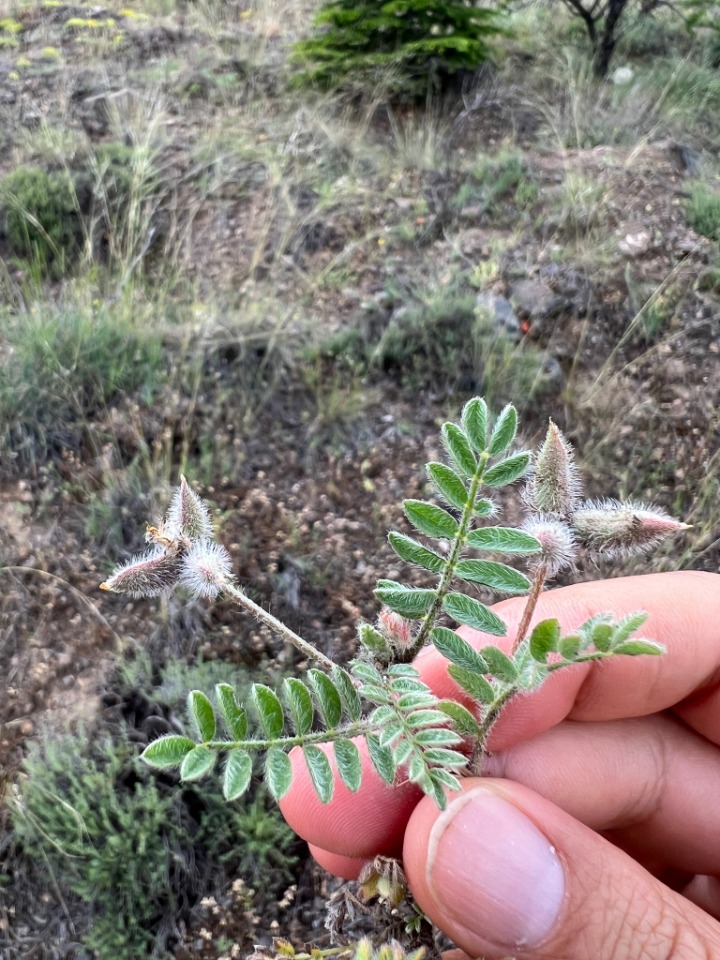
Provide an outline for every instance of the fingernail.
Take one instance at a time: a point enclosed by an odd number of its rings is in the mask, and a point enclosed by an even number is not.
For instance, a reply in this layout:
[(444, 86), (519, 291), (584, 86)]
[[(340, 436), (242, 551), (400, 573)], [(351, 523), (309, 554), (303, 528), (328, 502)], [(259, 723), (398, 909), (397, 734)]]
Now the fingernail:
[(437, 820), (431, 832), (428, 852), (427, 883), (438, 903), (452, 920), (475, 938), (479, 937), (502, 948), (532, 947), (542, 942), (551, 932), (558, 918), (565, 892), (564, 872), (554, 847), (532, 821), (514, 805), (487, 787), (478, 787), (455, 800)]

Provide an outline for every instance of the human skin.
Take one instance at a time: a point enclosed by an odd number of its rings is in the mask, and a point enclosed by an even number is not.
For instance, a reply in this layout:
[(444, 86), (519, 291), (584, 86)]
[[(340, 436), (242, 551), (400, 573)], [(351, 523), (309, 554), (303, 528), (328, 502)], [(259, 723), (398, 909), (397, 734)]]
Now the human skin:
[[(619, 617), (641, 609), (650, 614), (641, 634), (666, 645), (664, 656), (621, 657), (555, 672), (540, 691), (511, 701), (493, 730), (483, 778), (467, 778), (442, 812), (410, 783), (389, 787), (380, 781), (367, 760), (362, 788), (354, 795), (338, 782), (332, 803), (324, 807), (314, 794), (300, 754), (292, 756), (296, 777), (280, 808), (291, 826), (308, 841), (315, 858), (332, 873), (353, 879), (366, 861), (379, 854), (402, 857), (413, 896), (434, 922), (470, 957), (558, 960), (710, 960), (720, 953), (720, 575), (697, 572), (678, 572), (580, 584), (543, 593), (533, 621), (556, 616), (568, 633), (594, 614), (607, 611)], [(447, 662), (432, 648), (424, 649), (415, 664), (438, 696), (464, 699), (447, 672)], [(491, 641), (509, 650), (523, 601), (514, 598), (493, 607), (509, 625), (507, 637), (500, 641), (463, 628), (460, 632), (477, 648)]]

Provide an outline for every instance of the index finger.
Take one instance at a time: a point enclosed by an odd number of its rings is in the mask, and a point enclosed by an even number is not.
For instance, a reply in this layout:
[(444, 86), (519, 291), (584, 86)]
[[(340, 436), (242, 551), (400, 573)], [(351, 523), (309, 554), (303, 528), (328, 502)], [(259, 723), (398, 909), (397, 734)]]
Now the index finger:
[[(491, 735), (490, 749), (502, 750), (551, 728), (562, 720), (599, 721), (644, 716), (670, 708), (696, 731), (715, 743), (720, 743), (720, 575), (693, 571), (681, 571), (578, 584), (543, 593), (531, 622), (557, 617), (565, 633), (570, 633), (592, 616), (605, 611), (618, 618), (640, 610), (649, 614), (641, 635), (666, 645), (664, 656), (620, 656), (555, 672), (537, 693), (516, 697), (506, 706)], [(447, 660), (431, 646), (420, 653), (415, 664), (438, 697), (463, 700), (464, 696), (447, 672)], [(524, 598), (513, 598), (492, 607), (508, 625), (507, 636), (499, 639), (462, 627), (459, 632), (476, 649), (491, 642), (509, 651), (524, 607)]]
[[(578, 720), (607, 720), (653, 713), (671, 707), (698, 731), (717, 743), (720, 737), (720, 575), (682, 572), (585, 583), (550, 591), (542, 596), (534, 620), (557, 616), (566, 631), (571, 631), (591, 616), (606, 610), (618, 617), (643, 609), (651, 615), (643, 630), (645, 636), (667, 644), (668, 652), (662, 657), (621, 657), (556, 672), (538, 692), (512, 700), (498, 720), (490, 746), (499, 751), (547, 730), (566, 717)], [(421, 794), (408, 783), (392, 789), (383, 784), (371, 766), (360, 743), (365, 766), (362, 787), (354, 794), (339, 785), (330, 804), (323, 806), (317, 798), (304, 765), (295, 756), (293, 785), (279, 806), (294, 831), (320, 849), (341, 856), (324, 861), (330, 868), (347, 877), (352, 858), (366, 858), (382, 852), (391, 856), (401, 842), (404, 827)], [(460, 699), (460, 691), (447, 672), (448, 662), (433, 648), (427, 648), (415, 661), (424, 679), (439, 697)], [(493, 607), (509, 622), (508, 636), (502, 640), (465, 630), (465, 637), (477, 647), (492, 642), (511, 647), (514, 627), (519, 621), (524, 601), (520, 598)]]

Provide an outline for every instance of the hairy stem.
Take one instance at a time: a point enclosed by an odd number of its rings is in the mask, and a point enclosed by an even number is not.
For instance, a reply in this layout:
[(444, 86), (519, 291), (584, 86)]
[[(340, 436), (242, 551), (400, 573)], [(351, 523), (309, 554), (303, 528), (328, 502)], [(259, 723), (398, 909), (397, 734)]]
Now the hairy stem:
[(516, 653), (526, 636), (533, 615), (547, 577), (548, 565), (544, 562), (540, 562), (535, 570), (533, 577), (530, 591), (527, 597), (525, 606), (510, 655), (512, 656)]
[(432, 629), (436, 624), (445, 597), (449, 591), (467, 534), (471, 525), (477, 494), (483, 480), (485, 468), (490, 455), (484, 451), (480, 456), (479, 466), (471, 481), (467, 500), (462, 512), (457, 533), (453, 540), (449, 556), (442, 573), (432, 605), (423, 619), (422, 625), (414, 642), (404, 653), (402, 661), (408, 662), (413, 659), (426, 642)]
[(474, 743), (472, 755), (467, 769), (471, 775), (482, 775), (482, 762), (487, 753), (487, 745), (492, 728), (509, 700), (519, 692), (517, 686), (512, 685), (503, 690), (489, 707), (480, 722), (480, 727)]
[(220, 740), (203, 741), (202, 746), (220, 752), (241, 749), (252, 751), (266, 751), (274, 747), (284, 749), (316, 743), (329, 743), (338, 740), (345, 740), (366, 734), (375, 732), (374, 726), (363, 719), (334, 730), (321, 730), (301, 735), (282, 737), (271, 739), (255, 739), (238, 741)]
[(242, 591), (230, 582), (223, 584), (223, 591), (235, 600), (238, 605), (248, 610), (277, 634), (296, 648), (305, 656), (319, 663), (327, 669), (332, 670), (336, 665), (332, 660), (298, 635), (278, 619), (253, 601)]

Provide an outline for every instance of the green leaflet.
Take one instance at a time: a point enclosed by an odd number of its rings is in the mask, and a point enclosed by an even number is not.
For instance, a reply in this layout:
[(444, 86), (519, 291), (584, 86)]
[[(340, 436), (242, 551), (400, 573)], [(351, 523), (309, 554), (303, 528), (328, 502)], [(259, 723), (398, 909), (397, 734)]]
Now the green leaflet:
[(260, 724), (267, 739), (276, 739), (282, 736), (284, 725), (283, 709), (277, 696), (272, 689), (262, 684), (255, 683), (252, 687), (252, 697)]
[(462, 638), (455, 632), (443, 627), (435, 627), (430, 634), (433, 644), (439, 652), (449, 660), (467, 669), (483, 674), (487, 672), (488, 666), (481, 656)]
[(392, 752), (388, 747), (381, 745), (379, 735), (368, 733), (365, 737), (369, 755), (375, 769), (381, 778), (387, 783), (392, 785), (395, 779), (396, 769), (393, 759)]
[(642, 639), (624, 641), (612, 649), (613, 653), (629, 655), (633, 656), (638, 655), (660, 655), (664, 653), (666, 648), (660, 643)]
[(521, 594), (527, 592), (531, 586), (531, 582), (525, 575), (511, 567), (501, 563), (474, 559), (458, 561), (455, 572), (458, 577), (467, 581), (483, 584), (499, 592), (510, 594)]
[(218, 754), (203, 745), (198, 745), (185, 755), (180, 768), (180, 778), (184, 781), (190, 781), (199, 779), (211, 770), (215, 763)]
[(445, 611), (458, 622), (484, 632), (497, 636), (505, 636), (507, 629), (505, 623), (485, 605), (473, 598), (457, 593), (450, 593), (445, 598), (443, 604)]
[(478, 453), (482, 453), (487, 447), (488, 409), (483, 398), (475, 397), (464, 406), (461, 416), (461, 422), (465, 435)]
[(265, 770), (265, 779), (272, 797), (276, 800), (281, 799), (290, 787), (292, 780), (292, 771), (290, 759), (284, 751), (277, 747), (271, 747), (266, 755)]
[(314, 716), (314, 709), (311, 695), (304, 683), (296, 678), (286, 678), (283, 682), (283, 695), (289, 709), (292, 725), (296, 734), (303, 735), (309, 732), (312, 728)]
[(488, 447), (488, 452), (493, 457), (503, 453), (509, 448), (516, 436), (518, 423), (517, 411), (512, 405), (508, 404), (501, 412), (496, 421)]
[(228, 753), (224, 769), (222, 789), (225, 799), (229, 801), (237, 799), (245, 793), (251, 782), (253, 764), (251, 756), (247, 751), (240, 749), (234, 749)]
[(476, 701), (483, 704), (493, 704), (496, 695), (494, 688), (484, 676), (452, 663), (448, 668), (448, 673), (459, 685), (464, 690)]
[(201, 692), (196, 690), (190, 692), (188, 696), (188, 709), (201, 741), (206, 742), (211, 740), (215, 737), (216, 729), (216, 723), (213, 708), (207, 696)]
[(468, 492), (461, 477), (447, 465), (437, 462), (427, 463), (427, 471), (433, 483), (442, 497), (452, 506), (460, 510), (465, 507), (468, 497)]
[(444, 558), (424, 546), (417, 541), (403, 534), (393, 531), (388, 534), (389, 542), (395, 552), (399, 557), (407, 562), (417, 565), (434, 573), (438, 573), (442, 571), (446, 563)]
[(522, 452), (513, 455), (501, 461), (489, 468), (483, 475), (482, 479), (484, 484), (491, 487), (500, 487), (511, 483), (520, 478), (528, 469), (530, 462), (530, 453)]
[(374, 592), (379, 601), (401, 615), (412, 619), (424, 616), (430, 608), (435, 597), (435, 591), (428, 589), (411, 589), (400, 586), (392, 588), (377, 588)]
[[(476, 736), (480, 730), (479, 725), (476, 719), (470, 711), (462, 705), (454, 701), (448, 700), (443, 700), (438, 703), (438, 709), (449, 717), (456, 731), (463, 736), (470, 737)], [(491, 691), (493, 690), (488, 683)]]
[(362, 714), (362, 704), (358, 693), (348, 672), (340, 667), (336, 666), (332, 672), (332, 679), (340, 695), (344, 710), (349, 719), (353, 722), (359, 720)]
[(338, 726), (342, 717), (342, 704), (340, 696), (329, 676), (318, 669), (313, 668), (308, 671), (308, 680), (314, 692), (320, 713), (326, 728), (330, 729)]
[(517, 666), (511, 658), (497, 647), (489, 645), (480, 649), (480, 655), (484, 659), (488, 666), (488, 672), (497, 679), (507, 683), (513, 683), (517, 680), (518, 674)]
[(383, 659), (388, 659), (392, 653), (391, 648), (387, 640), (382, 633), (369, 623), (361, 623), (358, 628), (358, 633), (359, 639), (363, 647), (370, 653)]
[(165, 735), (151, 742), (142, 753), (142, 759), (152, 766), (163, 769), (179, 767), (184, 758), (196, 745), (194, 741), (187, 737), (176, 735)]
[(452, 515), (442, 508), (426, 501), (408, 499), (403, 502), (404, 511), (409, 521), (422, 533), (428, 536), (451, 539), (455, 536), (458, 530), (458, 523)]
[(342, 781), (352, 792), (356, 792), (360, 787), (362, 778), (362, 761), (357, 745), (351, 740), (336, 740), (333, 746), (336, 764)]
[(225, 683), (218, 683), (215, 688), (217, 704), (224, 723), (230, 736), (237, 741), (244, 740), (247, 734), (247, 716), (245, 710), (238, 704), (233, 687)]
[(619, 644), (626, 640), (648, 620), (648, 614), (644, 612), (634, 612), (624, 618), (614, 625), (612, 637), (612, 645), (613, 649)]
[(541, 663), (546, 663), (548, 654), (557, 651), (561, 635), (561, 625), (557, 619), (546, 619), (537, 624), (530, 635), (529, 644), (529, 653), (535, 661)]
[(323, 803), (328, 803), (332, 797), (334, 789), (334, 780), (331, 766), (327, 756), (321, 748), (313, 744), (303, 746), (303, 754), (313, 785), (318, 796)]
[(536, 538), (523, 531), (512, 528), (494, 526), (481, 528), (470, 532), (467, 536), (466, 543), (476, 549), (506, 553), (519, 554), (535, 553), (541, 551), (541, 544)]
[(461, 474), (469, 478), (474, 476), (478, 467), (478, 462), (464, 433), (455, 423), (445, 423), (442, 428), (442, 439), (449, 455), (459, 470)]

